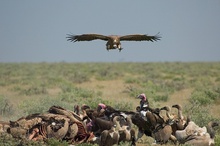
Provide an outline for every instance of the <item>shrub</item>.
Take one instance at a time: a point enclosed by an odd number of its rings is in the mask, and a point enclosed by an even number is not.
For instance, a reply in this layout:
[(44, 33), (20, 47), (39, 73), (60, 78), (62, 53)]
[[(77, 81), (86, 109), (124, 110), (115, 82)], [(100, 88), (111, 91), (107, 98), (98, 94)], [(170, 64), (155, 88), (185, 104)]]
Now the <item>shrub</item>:
[(31, 96), (29, 95), (34, 95), (47, 94), (48, 93), (45, 87), (43, 85), (42, 87), (38, 86), (32, 86), (27, 89), (24, 89), (20, 91), (20, 94), (23, 95), (23, 94), (26, 95)]
[(131, 142), (122, 142), (124, 141), (120, 142), (118, 146), (131, 146)]
[(54, 98), (46, 96), (44, 97), (32, 98), (34, 97), (25, 100), (20, 103), (19, 107), (23, 112), (23, 114), (27, 115), (35, 113), (42, 113), (48, 111), (49, 108), (54, 105), (63, 107), (68, 109), (72, 109), (73, 106), (72, 103), (64, 102), (60, 100), (62, 99), (58, 98)]
[(88, 81), (89, 81), (89, 80), (88, 76), (84, 73), (80, 72), (74, 72), (73, 75), (70, 76), (69, 75), (68, 80), (74, 83), (82, 83)]
[(196, 101), (192, 101), (191, 103), (184, 107), (184, 113), (185, 113), (191, 118), (189, 119), (193, 121), (197, 124), (202, 127), (207, 125), (210, 121), (215, 120), (216, 120), (209, 112), (210, 106), (208, 105), (205, 106), (200, 103), (201, 102)]
[(218, 98), (220, 94), (217, 93), (213, 91), (209, 90), (205, 90), (204, 92), (207, 97), (213, 100), (216, 100)]
[(80, 143), (82, 144), (77, 144), (77, 146), (98, 146), (98, 144), (85, 143)]
[(54, 138), (49, 138), (45, 141), (48, 146), (69, 146), (68, 142), (64, 141), (60, 141)]
[(101, 96), (102, 94), (102, 92), (97, 92), (97, 93), (91, 90), (88, 90), (76, 87), (64, 85), (62, 87), (61, 85), (62, 93), (59, 94), (59, 98), (60, 97), (62, 101), (71, 102), (80, 102), (80, 103), (85, 100), (88, 100), (88, 98), (94, 98), (98, 96)]
[(13, 138), (10, 134), (4, 133), (0, 133), (0, 145), (3, 146), (40, 146), (38, 145), (42, 146), (46, 146), (47, 145), (42, 142), (32, 141), (24, 139), (19, 139)]
[(220, 145), (220, 135), (215, 135), (215, 145), (218, 146)]
[(127, 102), (119, 103), (119, 102), (113, 105), (115, 109), (124, 110), (129, 111), (133, 110), (132, 107), (133, 107), (132, 103)]
[(207, 105), (212, 103), (217, 99), (220, 97), (220, 94), (215, 91), (209, 89), (199, 88), (195, 90), (192, 94), (190, 99), (191, 103), (192, 101), (196, 101), (203, 105)]
[(8, 98), (2, 95), (0, 95), (0, 113), (2, 117), (6, 117), (12, 115), (14, 112), (13, 106), (9, 100), (7, 99)]
[(97, 72), (96, 79), (99, 80), (111, 80), (118, 79), (118, 77), (122, 77), (123, 76), (119, 69), (121, 69), (116, 67), (118, 66), (113, 65), (109, 64), (111, 65), (106, 65), (99, 68)]
[(125, 79), (125, 83), (129, 84), (134, 83), (139, 83), (139, 80), (135, 78), (130, 77)]
[(152, 99), (157, 102), (160, 101), (166, 102), (168, 99), (168, 95), (157, 95)]
[(135, 86), (130, 85), (128, 86), (127, 86), (123, 92), (126, 93), (130, 94), (129, 95), (129, 96), (134, 97), (135, 97), (140, 94), (143, 93), (144, 93), (144, 89), (135, 87)]

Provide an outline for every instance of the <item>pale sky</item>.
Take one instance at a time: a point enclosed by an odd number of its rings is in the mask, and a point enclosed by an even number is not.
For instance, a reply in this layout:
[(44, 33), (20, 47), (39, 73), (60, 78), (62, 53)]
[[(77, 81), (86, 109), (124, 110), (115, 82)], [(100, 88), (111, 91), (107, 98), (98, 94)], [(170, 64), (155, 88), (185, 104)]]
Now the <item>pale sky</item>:
[[(200, 61), (220, 61), (220, 0), (184, 0), (180, 1), (174, 0), (162, 0), (160, 1), (152, 0), (87, 0), (34, 0), (0, 0), (0, 62), (59, 62), (63, 61), (68, 62), (162, 62), (166, 61), (170, 62), (175, 61), (185, 62)], [(125, 41), (121, 42), (124, 49), (120, 52), (117, 50), (106, 51), (106, 41), (98, 40), (87, 42), (79, 42), (73, 43), (66, 40), (67, 34), (73, 34), (96, 33), (107, 35), (112, 35), (143, 34), (154, 35), (160, 32), (161, 40), (157, 42), (129, 42)]]

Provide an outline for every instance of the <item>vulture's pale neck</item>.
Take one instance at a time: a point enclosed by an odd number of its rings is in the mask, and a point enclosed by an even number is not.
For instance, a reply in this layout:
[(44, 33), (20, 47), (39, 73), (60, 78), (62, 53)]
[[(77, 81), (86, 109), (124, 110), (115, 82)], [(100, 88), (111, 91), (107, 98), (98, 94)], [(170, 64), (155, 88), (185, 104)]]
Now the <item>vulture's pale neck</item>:
[(215, 135), (215, 132), (213, 127), (217, 126), (219, 125), (215, 125), (214, 122), (209, 122), (207, 126), (207, 131), (210, 135), (210, 138), (214, 139)]
[(128, 126), (128, 130), (130, 130), (132, 125), (132, 121), (130, 116), (127, 117)]
[(74, 107), (74, 111), (78, 116), (79, 114), (79, 106), (77, 105), (75, 106)]
[(171, 109), (171, 108), (167, 106), (166, 109), (166, 115), (169, 119), (173, 119), (173, 118), (170, 113)]
[[(115, 116), (113, 119), (113, 124), (115, 125), (115, 129), (118, 129), (116, 130), (121, 129), (121, 127), (119, 121), (118, 121), (120, 117), (119, 116)], [(114, 127), (114, 126), (113, 125), (113, 127)]]
[(183, 114), (182, 113), (182, 108), (179, 104), (178, 111), (178, 115), (179, 119), (183, 120), (184, 118)]

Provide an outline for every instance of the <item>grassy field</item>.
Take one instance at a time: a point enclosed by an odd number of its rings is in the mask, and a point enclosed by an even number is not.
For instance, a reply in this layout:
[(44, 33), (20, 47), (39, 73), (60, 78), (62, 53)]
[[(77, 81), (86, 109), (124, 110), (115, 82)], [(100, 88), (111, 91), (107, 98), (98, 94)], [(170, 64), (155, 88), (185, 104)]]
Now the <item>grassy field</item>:
[[(11, 120), (16, 120), (21, 117), (34, 113), (45, 112), (53, 105), (58, 105), (66, 108), (72, 110), (75, 104), (87, 104), (94, 108), (101, 102), (105, 103), (119, 109), (128, 110), (133, 110), (140, 103), (136, 96), (141, 93), (145, 93), (152, 107), (161, 107), (165, 105), (171, 106), (176, 103), (181, 104), (184, 108), (184, 114), (191, 115), (191, 119), (201, 126), (205, 126), (210, 120), (215, 120), (219, 121), (220, 117), (220, 62), (197, 62), (183, 63), (179, 62), (143, 63), (69, 63), (62, 62), (58, 63), (0, 63), (0, 120), (6, 121)], [(220, 133), (217, 129), (217, 140), (220, 141)]]

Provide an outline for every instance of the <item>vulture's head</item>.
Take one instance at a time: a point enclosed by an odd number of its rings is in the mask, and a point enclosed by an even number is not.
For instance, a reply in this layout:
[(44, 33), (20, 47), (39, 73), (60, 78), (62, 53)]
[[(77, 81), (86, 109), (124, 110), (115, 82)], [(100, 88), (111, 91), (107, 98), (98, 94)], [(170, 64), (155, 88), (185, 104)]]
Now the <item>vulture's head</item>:
[(220, 126), (219, 125), (219, 123), (217, 122), (209, 122), (208, 124), (212, 127)]
[(145, 101), (146, 101), (146, 97), (147, 98), (145, 94), (143, 93), (137, 96), (137, 98), (139, 98)]
[(170, 111), (171, 110), (169, 106), (165, 106), (163, 107), (159, 110), (163, 110)]
[(176, 108), (180, 110), (182, 109), (182, 106), (178, 104), (174, 104), (176, 105), (172, 105), (172, 108)]
[(85, 104), (84, 103), (81, 107), (81, 111), (82, 110), (90, 109), (90, 106), (89, 106)]

